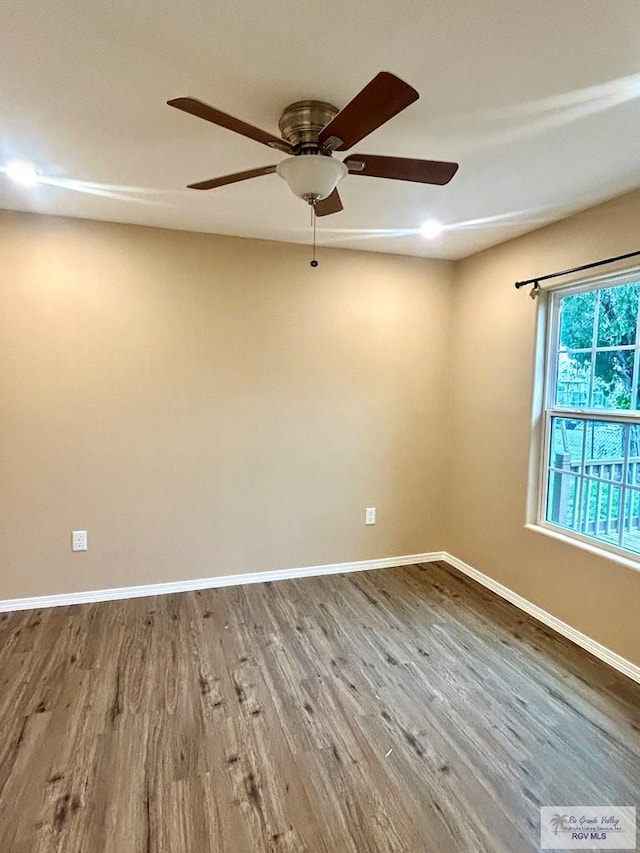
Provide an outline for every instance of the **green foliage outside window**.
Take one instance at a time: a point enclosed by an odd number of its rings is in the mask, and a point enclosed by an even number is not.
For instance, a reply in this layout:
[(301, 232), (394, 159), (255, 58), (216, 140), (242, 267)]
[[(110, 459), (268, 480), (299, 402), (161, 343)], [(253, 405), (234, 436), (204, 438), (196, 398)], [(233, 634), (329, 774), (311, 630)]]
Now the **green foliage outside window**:
[[(634, 363), (638, 318), (640, 283), (632, 283), (614, 287), (569, 295), (561, 299), (559, 347), (566, 352), (560, 356), (558, 372), (558, 403), (565, 405), (580, 405), (587, 407), (626, 410), (638, 406), (637, 393), (633, 386)], [(592, 350), (587, 353), (578, 350)]]

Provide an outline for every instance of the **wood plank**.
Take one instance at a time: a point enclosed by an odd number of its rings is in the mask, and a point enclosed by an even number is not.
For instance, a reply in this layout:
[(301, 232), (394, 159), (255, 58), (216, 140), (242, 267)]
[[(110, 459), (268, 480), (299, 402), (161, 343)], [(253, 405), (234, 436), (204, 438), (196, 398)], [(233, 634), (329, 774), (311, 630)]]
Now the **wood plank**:
[(640, 687), (444, 564), (429, 565), (3, 615), (0, 621), (0, 849), (5, 853), (175, 853), (210, 850), (249, 853), (268, 851), (443, 853), (537, 851), (540, 806), (571, 802), (634, 803), (640, 788)]

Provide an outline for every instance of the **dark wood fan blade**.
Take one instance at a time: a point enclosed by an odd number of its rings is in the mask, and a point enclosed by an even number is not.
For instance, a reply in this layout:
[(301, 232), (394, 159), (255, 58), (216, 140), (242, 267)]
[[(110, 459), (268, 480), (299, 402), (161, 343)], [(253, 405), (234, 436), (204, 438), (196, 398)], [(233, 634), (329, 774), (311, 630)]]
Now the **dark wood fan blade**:
[(230, 184), (273, 173), (277, 170), (275, 165), (271, 165), (238, 173), (231, 174), (224, 176), (188, 185), (188, 189), (207, 190), (224, 186)]
[(350, 173), (360, 175), (439, 185), (445, 185), (452, 179), (458, 169), (458, 163), (358, 154), (352, 154), (345, 161)]
[(381, 72), (341, 110), (322, 130), (319, 135), (319, 144), (326, 145), (333, 150), (347, 150), (419, 98), (418, 91), (394, 75), (388, 72)]
[(290, 153), (293, 148), (287, 141), (214, 108), (197, 99), (190, 97), (178, 97), (167, 102), (168, 105), (254, 140), (270, 147)]
[(323, 199), (322, 199), (315, 204), (315, 212), (317, 216), (324, 216), (337, 213), (343, 210), (343, 205), (337, 189), (334, 189), (330, 195)]

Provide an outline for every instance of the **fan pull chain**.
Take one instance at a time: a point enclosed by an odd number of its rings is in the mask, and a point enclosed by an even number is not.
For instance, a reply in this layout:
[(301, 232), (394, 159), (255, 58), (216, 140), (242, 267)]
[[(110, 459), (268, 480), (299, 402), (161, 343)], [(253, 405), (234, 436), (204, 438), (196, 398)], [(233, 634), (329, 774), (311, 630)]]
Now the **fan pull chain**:
[(312, 259), (309, 265), (313, 268), (316, 268), (318, 266), (318, 262), (316, 259), (316, 216), (315, 205), (311, 204), (311, 219), (313, 239), (312, 246)]

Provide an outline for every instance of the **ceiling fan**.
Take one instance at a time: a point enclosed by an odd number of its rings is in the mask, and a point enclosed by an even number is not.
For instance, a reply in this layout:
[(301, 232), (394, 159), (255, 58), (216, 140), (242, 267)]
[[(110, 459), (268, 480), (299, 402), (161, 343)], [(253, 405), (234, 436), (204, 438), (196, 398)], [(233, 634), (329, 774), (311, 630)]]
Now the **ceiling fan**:
[(298, 101), (286, 107), (279, 121), (280, 138), (191, 97), (179, 97), (166, 102), (171, 106), (290, 155), (279, 163), (190, 184), (189, 188), (199, 190), (213, 189), (275, 172), (286, 181), (294, 194), (308, 202), (319, 217), (340, 212), (343, 207), (337, 188), (339, 181), (348, 174), (440, 185), (446, 185), (458, 170), (458, 163), (362, 154), (349, 155), (343, 162), (333, 157), (334, 152), (348, 150), (420, 97), (415, 89), (391, 73), (383, 71), (377, 74), (341, 111), (329, 103), (312, 100)]

